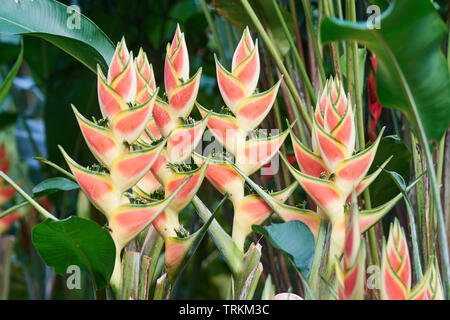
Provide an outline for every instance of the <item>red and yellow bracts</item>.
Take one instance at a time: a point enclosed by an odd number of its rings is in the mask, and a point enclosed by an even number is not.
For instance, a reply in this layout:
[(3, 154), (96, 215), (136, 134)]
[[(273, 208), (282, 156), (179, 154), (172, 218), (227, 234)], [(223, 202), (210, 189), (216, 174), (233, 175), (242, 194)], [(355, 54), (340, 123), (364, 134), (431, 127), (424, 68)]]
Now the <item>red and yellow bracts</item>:
[(365, 242), (361, 241), (361, 237), (359, 217), (359, 211), (357, 203), (356, 196), (354, 196), (352, 202), (346, 230), (345, 245), (343, 257), (341, 263), (335, 263), (337, 290), (340, 300), (364, 300), (365, 274), (365, 256), (366, 258)]
[[(275, 100), (281, 81), (265, 92), (255, 93), (259, 78), (260, 66), (258, 42), (254, 43), (247, 27), (233, 55), (231, 72), (225, 69), (216, 58), (216, 74), (220, 92), (229, 112), (225, 114), (212, 112), (197, 104), (199, 110), (203, 117), (209, 116), (208, 128), (217, 141), (234, 157), (234, 164), (246, 175), (253, 174), (270, 161), (278, 151), (288, 134), (287, 130), (276, 135), (259, 137), (254, 131), (269, 113)], [(255, 195), (244, 196), (244, 180), (228, 161), (219, 157), (219, 159), (211, 161), (205, 175), (215, 188), (223, 194), (229, 192), (234, 208), (234, 217), (232, 238), (240, 250), (244, 251), (244, 242), (253, 224), (260, 224), (273, 212), (263, 199)], [(292, 185), (283, 191), (273, 195), (279, 202), (284, 202), (294, 190), (296, 185)], [(200, 155), (195, 154), (194, 159), (198, 165), (206, 160)], [(224, 154), (221, 148), (216, 154)]]
[[(198, 92), (201, 75), (201, 68), (197, 71), (193, 77), (189, 79), (189, 58), (184, 35), (178, 25), (172, 43), (167, 45), (167, 51), (164, 68), (164, 81), (168, 102), (156, 98), (152, 113), (152, 117), (148, 123), (147, 129), (151, 134), (141, 135), (140, 143), (147, 142), (163, 137), (167, 140), (167, 144), (157, 158), (151, 168), (133, 189), (133, 193), (144, 199), (151, 199), (152, 193), (161, 188), (164, 192), (165, 197), (171, 195), (182, 183), (186, 183), (161, 215), (156, 218), (153, 225), (165, 241), (165, 263), (169, 281), (174, 280), (180, 264), (190, 248), (194, 235), (189, 236), (179, 222), (178, 215), (191, 201), (200, 187), (205, 176), (208, 163), (204, 163), (197, 168), (190, 168), (185, 162), (189, 160), (194, 149), (200, 141), (209, 119), (209, 115), (200, 121), (194, 121), (188, 118), (193, 108)], [(138, 73), (141, 77), (142, 83), (154, 83), (153, 72), (147, 71), (152, 69), (148, 65), (146, 57), (138, 64), (143, 71)], [(153, 86), (149, 86), (153, 95), (155, 90)]]
[(428, 261), (428, 267), (421, 281), (412, 289), (412, 278), (411, 261), (406, 239), (405, 233), (397, 218), (391, 225), (388, 240), (383, 242), (383, 253), (381, 269), (381, 298), (385, 300), (443, 300), (443, 290), (436, 258), (431, 256)]
[[(373, 174), (366, 176), (374, 158), (382, 133), (380, 133), (376, 141), (366, 149), (355, 154), (355, 126), (352, 108), (340, 82), (336, 79), (331, 79), (326, 82), (325, 88), (318, 102), (315, 112), (312, 133), (312, 151), (302, 144), (291, 131), (291, 137), (295, 154), (300, 170), (296, 169), (283, 158), (291, 173), (318, 206), (318, 213), (330, 220), (332, 224), (332, 230), (329, 257), (333, 259), (340, 256), (343, 252), (345, 239), (345, 219), (344, 206), (349, 199), (350, 194), (354, 188), (358, 195), (375, 179), (387, 161)], [(377, 211), (362, 213), (360, 221), (362, 232), (378, 220), (387, 211), (383, 210), (374, 215)]]
[(152, 113), (157, 96), (152, 69), (148, 62), (145, 53), (141, 50), (135, 62), (132, 52), (128, 51), (124, 39), (118, 44), (106, 77), (98, 66), (98, 95), (101, 111), (105, 118), (100, 121), (91, 121), (82, 116), (73, 105), (73, 110), (86, 143), (100, 165), (86, 168), (77, 163), (60, 147), (62, 153), (81, 188), (95, 207), (108, 218), (110, 232), (116, 246), (116, 265), (110, 282), (115, 289), (120, 287), (122, 272), (120, 254), (123, 247), (163, 212), (181, 189), (172, 188), (163, 200), (149, 201), (127, 196), (129, 190), (135, 186), (147, 173), (158, 158), (166, 145), (167, 139), (149, 144), (139, 138), (145, 133), (151, 138)]

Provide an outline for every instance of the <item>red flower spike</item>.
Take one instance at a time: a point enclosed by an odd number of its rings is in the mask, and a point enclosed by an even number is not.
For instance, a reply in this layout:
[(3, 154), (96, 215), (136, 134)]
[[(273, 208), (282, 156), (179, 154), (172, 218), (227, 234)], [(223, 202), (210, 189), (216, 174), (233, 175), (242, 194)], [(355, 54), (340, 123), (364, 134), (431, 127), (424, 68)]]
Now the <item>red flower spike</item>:
[(340, 188), (346, 198), (350, 194), (353, 188), (357, 187), (366, 175), (370, 167), (375, 156), (375, 154), (382, 136), (383, 130), (382, 130), (379, 135), (377, 140), (370, 147), (354, 156), (341, 162), (336, 166), (335, 173), (335, 184)]
[(191, 112), (197, 96), (202, 71), (201, 67), (194, 76), (189, 80), (189, 58), (184, 36), (177, 25), (177, 30), (171, 45), (167, 44), (166, 57), (164, 71), (164, 80), (166, 91), (168, 97), (171, 114), (176, 118), (186, 118)]
[(121, 198), (121, 194), (108, 174), (101, 172), (92, 171), (83, 167), (78, 164), (71, 158), (68, 155), (61, 146), (59, 146), (60, 150), (69, 166), (77, 181), (81, 188), (96, 208), (108, 217), (113, 210), (120, 205)]
[(345, 235), (345, 242), (344, 255), (341, 263), (335, 263), (339, 300), (362, 300), (364, 296), (365, 268), (365, 258), (366, 254), (365, 249), (365, 243), (361, 241), (361, 235), (359, 227), (359, 213), (357, 203), (356, 194), (354, 193)]
[(239, 148), (243, 147), (245, 142), (246, 132), (242, 130), (237, 121), (236, 118), (230, 115), (216, 113), (208, 110), (197, 103), (197, 107), (202, 117), (206, 117), (209, 112), (211, 114), (210, 118), (208, 122), (208, 127), (215, 138), (220, 144), (224, 146), (227, 151), (233, 154), (237, 154)]
[(320, 157), (306, 148), (299, 140), (295, 135), (291, 129), (290, 134), (295, 156), (298, 164), (302, 172), (306, 173), (308, 175), (318, 178), (325, 174), (325, 178), (329, 176), (329, 174), (324, 162)]
[(286, 138), (289, 132), (290, 131), (286, 130), (278, 135), (260, 139), (252, 139), (245, 141), (245, 146), (243, 150), (237, 153), (236, 160), (236, 165), (247, 175), (251, 175), (272, 159), (272, 157), (276, 154)]
[(108, 75), (108, 83), (112, 89), (116, 92), (122, 97), (125, 102), (134, 102), (136, 94), (136, 73), (135, 66), (132, 53), (127, 51), (129, 50), (126, 47), (125, 40), (123, 39), (118, 45), (109, 68)]
[(133, 143), (140, 137), (148, 122), (152, 114), (152, 110), (157, 96), (156, 92), (155, 95), (149, 100), (143, 104), (133, 108), (124, 110), (118, 113), (112, 120), (111, 126), (113, 132), (117, 139), (121, 142)]
[(291, 173), (293, 175), (303, 188), (311, 197), (326, 213), (330, 220), (334, 220), (337, 216), (343, 215), (344, 209), (343, 207), (345, 199), (340, 189), (331, 181), (313, 177), (305, 174), (299, 171), (289, 164), (289, 162), (280, 154), (281, 157)]
[(248, 27), (246, 27), (242, 35), (239, 43), (233, 55), (232, 64), (232, 71), (234, 71), (237, 66), (249, 55), (252, 50), (254, 46), (254, 44), (249, 31)]
[(141, 104), (145, 102), (148, 98), (144, 100), (145, 94), (153, 95), (156, 89), (154, 74), (152, 65), (149, 62), (146, 54), (141, 48), (135, 62), (136, 74), (136, 103)]
[(240, 128), (246, 131), (250, 131), (255, 129), (264, 119), (270, 111), (272, 107), (278, 92), (279, 87), (281, 83), (281, 78), (272, 88), (264, 92), (251, 96), (249, 96), (241, 100), (238, 104), (235, 111), (236, 119), (239, 124)]
[[(235, 203), (244, 197), (244, 179), (236, 172), (231, 164), (224, 162), (216, 160), (211, 160), (206, 171), (206, 177), (211, 183), (219, 192), (223, 194), (230, 193), (230, 200)], [(206, 159), (202, 156), (194, 152), (192, 156), (197, 165), (202, 165)]]
[(174, 172), (170, 178), (164, 184), (166, 196), (171, 195), (178, 187), (181, 184), (189, 178), (189, 182), (182, 188), (178, 194), (174, 199), (170, 205), (169, 209), (177, 214), (183, 210), (191, 201), (194, 196), (200, 187), (205, 176), (209, 161), (210, 160), (206, 160), (200, 167), (195, 170), (188, 172)]
[(110, 171), (111, 178), (120, 192), (124, 192), (138, 183), (150, 169), (165, 145), (167, 140), (165, 140), (154, 146), (149, 146), (145, 149), (127, 152), (120, 155), (113, 160)]
[(152, 113), (156, 125), (162, 136), (167, 137), (170, 133), (176, 126), (181, 125), (180, 119), (175, 117), (172, 112), (168, 104), (164, 102), (157, 98), (154, 105)]
[(369, 136), (371, 141), (375, 141), (375, 129), (382, 112), (382, 106), (378, 99), (376, 89), (376, 82), (374, 73), (376, 70), (376, 64), (377, 60), (376, 56), (372, 53), (370, 60), (372, 65), (373, 71), (369, 71), (367, 86), (368, 99), (370, 114), (371, 112)]
[(112, 160), (117, 157), (121, 152), (120, 144), (117, 141), (115, 137), (112, 133), (110, 129), (100, 126), (88, 120), (80, 114), (76, 108), (72, 104), (72, 108), (75, 115), (84, 138), (90, 150), (94, 156), (101, 164), (107, 168), (110, 168)]
[(168, 138), (167, 151), (167, 158), (169, 162), (174, 163), (180, 163), (188, 159), (191, 154), (197, 145), (200, 141), (209, 119), (209, 115), (202, 120), (191, 124), (179, 126), (172, 130)]
[(1, 187), (0, 188), (0, 207), (7, 203), (14, 195), (15, 194), (15, 190), (13, 187), (9, 186), (3, 187), (5, 186)]
[(396, 219), (390, 227), (388, 242), (383, 242), (383, 253), (381, 269), (381, 297), (385, 300), (407, 300), (411, 286), (411, 267), (410, 258), (405, 235), (397, 219)]
[(109, 120), (113, 119), (115, 115), (126, 108), (127, 108), (125, 100), (107, 83), (106, 79), (101, 70), (100, 66), (97, 66), (97, 72), (98, 82), (97, 80), (98, 88), (98, 95), (99, 105), (103, 116), (109, 119)]
[(235, 112), (237, 106), (240, 101), (248, 95), (246, 85), (231, 73), (229, 72), (221, 65), (216, 56), (215, 55), (216, 67), (216, 74), (219, 88), (222, 97), (225, 103), (230, 109), (231, 111)]
[(171, 109), (174, 116), (178, 118), (186, 118), (191, 112), (195, 102), (198, 92), (202, 71), (201, 67), (194, 76), (190, 79), (174, 88), (168, 95), (169, 101), (169, 105)]
[(259, 79), (260, 69), (260, 65), (258, 47), (258, 40), (256, 40), (255, 45), (249, 53), (247, 57), (243, 60), (233, 69), (232, 73), (246, 86), (247, 90), (247, 94), (250, 95), (255, 91)]
[(189, 76), (189, 57), (187, 47), (185, 41), (184, 33), (182, 33), (178, 24), (177, 23), (177, 27), (170, 49), (170, 57), (178, 74), (179, 74), (180, 78), (186, 81)]

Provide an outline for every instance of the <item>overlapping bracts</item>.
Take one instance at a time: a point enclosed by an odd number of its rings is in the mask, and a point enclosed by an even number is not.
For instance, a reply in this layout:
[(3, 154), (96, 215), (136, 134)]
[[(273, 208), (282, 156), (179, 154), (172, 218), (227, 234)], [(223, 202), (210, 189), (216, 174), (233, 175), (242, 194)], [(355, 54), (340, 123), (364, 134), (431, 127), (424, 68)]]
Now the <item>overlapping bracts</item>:
[[(174, 144), (172, 137), (161, 139), (152, 115), (157, 99), (158, 90), (155, 85), (153, 70), (142, 48), (137, 58), (127, 49), (124, 38), (118, 45), (109, 67), (107, 77), (98, 67), (98, 94), (101, 111), (105, 118), (100, 121), (90, 121), (80, 114), (73, 105), (73, 109), (82, 133), (89, 148), (101, 165), (85, 168), (77, 163), (61, 148), (62, 153), (81, 188), (96, 208), (108, 218), (109, 228), (116, 247), (116, 264), (111, 281), (113, 287), (120, 288), (121, 274), (120, 253), (124, 246), (166, 210), (174, 211), (173, 207), (167, 208), (171, 202), (180, 209), (180, 201), (191, 195), (183, 189), (190, 182), (189, 190), (193, 194), (202, 181), (198, 177), (194, 186), (190, 180), (191, 175), (187, 175), (175, 183), (169, 185), (167, 181), (160, 182), (152, 175), (150, 168), (166, 153), (165, 144)], [(165, 198), (158, 200), (140, 197), (137, 193), (128, 193), (133, 189), (150, 194), (162, 185), (166, 187)]]
[(443, 290), (436, 258), (431, 256), (428, 260), (428, 267), (421, 281), (412, 288), (412, 274), (411, 261), (406, 239), (405, 233), (397, 218), (391, 225), (388, 240), (383, 242), (383, 254), (381, 268), (381, 298), (385, 300), (443, 300)]
[(336, 279), (338, 295), (340, 300), (362, 300), (364, 296), (365, 268), (365, 259), (366, 255), (365, 244), (361, 239), (359, 216), (359, 211), (357, 205), (356, 194), (353, 198), (352, 204), (346, 227), (345, 247), (343, 257), (341, 263), (336, 263)]
[[(318, 206), (318, 211), (332, 222), (332, 230), (329, 254), (331, 260), (343, 254), (345, 234), (345, 217), (344, 206), (348, 200), (350, 194), (354, 188), (358, 195), (375, 179), (385, 165), (387, 161), (377, 170), (367, 177), (367, 173), (373, 160), (382, 135), (382, 131), (375, 142), (366, 149), (355, 154), (355, 127), (352, 107), (349, 99), (345, 94), (341, 83), (336, 79), (329, 79), (326, 84), (315, 110), (312, 134), (312, 151), (303, 145), (291, 130), (291, 137), (295, 154), (300, 170), (296, 169), (283, 158), (291, 173)], [(369, 212), (360, 212), (361, 233), (371, 226), (387, 211), (381, 207)]]
[[(225, 69), (216, 58), (216, 71), (218, 86), (229, 113), (215, 113), (197, 104), (198, 109), (203, 117), (210, 116), (208, 126), (213, 136), (226, 150), (234, 156), (234, 163), (244, 174), (249, 175), (253, 174), (270, 161), (282, 145), (288, 134), (288, 130), (273, 136), (258, 137), (253, 132), (261, 123), (270, 111), (275, 100), (281, 81), (265, 92), (255, 93), (260, 73), (260, 64), (258, 48), (258, 42), (253, 42), (248, 28), (246, 28), (236, 49), (233, 56), (231, 73)], [(246, 236), (250, 233), (252, 224), (260, 224), (272, 213), (272, 209), (267, 205), (263, 199), (255, 195), (244, 196), (244, 180), (227, 159), (218, 159), (211, 162), (206, 173), (208, 180), (223, 194), (229, 192), (234, 208), (234, 217), (232, 237), (237, 246), (243, 251)], [(285, 202), (296, 186), (292, 185), (283, 192), (273, 196), (281, 203)], [(194, 159), (198, 165), (204, 162), (204, 158), (200, 155), (195, 155)]]

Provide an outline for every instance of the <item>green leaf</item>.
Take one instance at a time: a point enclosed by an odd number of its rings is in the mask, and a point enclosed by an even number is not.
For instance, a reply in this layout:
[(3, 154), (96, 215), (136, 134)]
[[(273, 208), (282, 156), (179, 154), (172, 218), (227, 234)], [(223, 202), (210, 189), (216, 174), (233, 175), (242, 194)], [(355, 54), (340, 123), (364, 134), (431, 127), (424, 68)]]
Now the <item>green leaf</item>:
[[(359, 79), (364, 79), (365, 70), (365, 66), (367, 54), (367, 50), (364, 48), (358, 48), (357, 52), (358, 56), (359, 72)], [(342, 54), (339, 58), (339, 63), (344, 82), (346, 85), (347, 81), (347, 56), (346, 54)], [(364, 81), (360, 81), (360, 92), (363, 92), (364, 86)]]
[(75, 182), (66, 178), (60, 177), (56, 177), (54, 178), (50, 178), (40, 183), (32, 189), (33, 197), (41, 197), (45, 195), (53, 193), (57, 191), (68, 191), (78, 189), (79, 185)]
[(383, 106), (400, 110), (405, 114), (413, 128), (420, 132), (425, 132), (426, 138), (435, 142), (440, 140), (450, 123), (450, 79), (448, 67), (440, 46), (447, 31), (446, 27), (430, 0), (394, 0), (381, 17), (381, 29), (368, 29), (365, 22), (354, 23), (333, 18), (325, 18), (321, 25), (321, 38), (323, 42), (350, 40), (355, 40), (367, 47), (377, 55), (378, 60), (376, 76), (379, 100)]
[(268, 226), (264, 226), (252, 225), (253, 231), (258, 233), (267, 237), (275, 248), (281, 250), (291, 258), (297, 268), (307, 277), (310, 271), (315, 249), (315, 243), (314, 236), (306, 225), (300, 221), (295, 220), (279, 224), (272, 224)]
[[(386, 136), (381, 139), (373, 162), (369, 172), (370, 173), (378, 169), (380, 165), (390, 157), (393, 156), (385, 168), (386, 170), (393, 171), (400, 175), (407, 184), (409, 182), (410, 170), (410, 164), (412, 159), (412, 155), (410, 151), (403, 141), (397, 136)], [(375, 207), (387, 202), (398, 194), (398, 187), (387, 172), (382, 171), (369, 187), (370, 191), (372, 205)]]
[(92, 21), (82, 14), (77, 12), (73, 8), (52, 0), (44, 0), (22, 1), (2, 1), (0, 8), (0, 32), (4, 33), (29, 35), (38, 37), (46, 40), (73, 56), (85, 65), (95, 73), (97, 64), (100, 64), (103, 70), (107, 70), (107, 66), (112, 59), (115, 49), (111, 41)]
[(390, 175), (400, 190), (404, 193), (406, 192), (406, 185), (405, 181), (401, 175), (394, 171), (384, 170), (386, 172)]
[[(269, 34), (276, 43), (279, 51), (283, 56), (290, 50), (290, 45), (277, 16), (272, 0), (251, 0), (249, 1), (262, 23), (266, 27)], [(250, 18), (239, 0), (216, 0), (213, 5), (217, 12), (226, 19), (239, 28), (244, 29), (247, 25), (255, 33), (256, 29)], [(295, 25), (291, 15), (287, 10), (280, 6), (279, 7), (281, 12), (291, 34), (295, 34)]]
[[(13, 81), (17, 74), (22, 63), (23, 55), (23, 42), (21, 42), (21, 45), (19, 54), (12, 68), (9, 72), (4, 81), (0, 87), (0, 106), (1, 106), (9, 91), (13, 83)], [(5, 6), (3, 2), (0, 7), (1, 7)], [(0, 21), (0, 25), (1, 27), (1, 23)], [(0, 9), (1, 12), (1, 8)]]
[(72, 216), (67, 219), (58, 221), (46, 220), (33, 228), (32, 233), (32, 241), (39, 254), (47, 265), (54, 268), (56, 273), (63, 275), (67, 275), (67, 268), (72, 265), (75, 265), (90, 275), (97, 289), (103, 288), (107, 286), (114, 267), (115, 257), (115, 248), (114, 243), (108, 231), (92, 221), (80, 218), (75, 216)]

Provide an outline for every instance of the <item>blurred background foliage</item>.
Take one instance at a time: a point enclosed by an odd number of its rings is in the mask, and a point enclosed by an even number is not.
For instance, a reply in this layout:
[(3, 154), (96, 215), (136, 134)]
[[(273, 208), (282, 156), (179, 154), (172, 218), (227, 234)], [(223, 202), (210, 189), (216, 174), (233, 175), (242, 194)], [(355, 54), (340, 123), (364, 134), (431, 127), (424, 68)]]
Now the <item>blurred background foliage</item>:
[[(85, 144), (69, 104), (74, 104), (82, 114), (91, 117), (101, 118), (97, 100), (97, 88), (96, 75), (74, 58), (42, 39), (30, 36), (23, 37), (0, 34), (0, 78), (2, 82), (16, 60), (23, 40), (24, 52), (23, 62), (9, 94), (0, 107), (0, 141), (6, 145), (8, 154), (13, 164), (9, 175), (29, 193), (36, 184), (47, 178), (61, 175), (57, 171), (31, 158), (42, 156), (66, 168), (57, 146), (62, 144), (79, 163), (86, 165), (94, 164), (94, 159)], [(249, 17), (239, 7), (236, 0), (212, 0), (207, 2), (223, 48), (221, 54), (206, 20), (200, 0), (125, 1), (121, 0), (64, 0), (63, 4), (79, 6), (82, 13), (93, 21), (115, 44), (125, 35), (128, 48), (137, 54), (141, 46), (145, 50), (154, 69), (157, 85), (163, 88), (163, 66), (167, 43), (172, 40), (177, 22), (185, 33), (189, 52), (191, 70), (203, 69), (197, 102), (208, 108), (218, 110), (223, 104), (215, 79), (214, 52), (225, 65), (230, 63), (234, 49), (245, 26), (253, 27)], [(83, 276), (82, 290), (68, 290), (65, 284), (65, 278), (57, 275), (42, 262), (31, 243), (30, 236), (32, 227), (39, 222), (35, 214), (28, 214), (26, 218), (15, 224), (7, 233), (15, 236), (14, 254), (12, 258), (11, 283), (8, 295), (10, 299), (87, 299), (105, 297), (106, 291), (94, 292), (88, 278)], [(209, 237), (205, 238), (173, 292), (173, 298), (183, 299), (224, 299), (229, 283), (229, 271)], [(48, 203), (54, 215), (61, 218), (76, 214), (93, 219), (103, 225), (105, 221), (104, 217), (88, 204), (82, 194), (73, 191), (49, 196)], [(272, 0), (252, 0), (251, 4), (276, 42), (279, 51), (284, 55), (290, 55), (288, 42), (271, 7)], [(279, 270), (273, 270), (283, 281), (275, 279), (278, 292), (289, 291), (288, 284), (293, 285), (296, 292), (299, 280), (290, 266), (286, 266), (282, 256), (272, 250), (267, 241), (264, 246), (263, 264), (269, 259), (264, 259), (268, 255), (277, 255), (276, 260), (288, 271), (285, 275)], [(387, 151), (398, 150), (398, 163), (396, 168), (409, 182), (411, 154), (403, 142), (392, 139), (384, 141)], [(407, 132), (400, 112), (389, 110), (381, 115), (380, 123), (387, 126), (385, 134), (396, 134), (401, 137), (403, 131)], [(205, 180), (198, 195), (209, 208), (214, 208), (221, 198), (216, 190)], [(197, 230), (200, 224), (191, 204), (183, 211), (182, 222), (188, 230)], [(297, 15), (301, 44), (305, 47), (309, 46), (302, 7), (298, 0)], [(222, 226), (230, 233), (233, 216), (230, 203), (225, 203), (218, 219)], [(280, 1), (283, 17), (292, 35), (296, 28), (292, 13), (288, 11), (290, 1)], [(365, 10), (368, 4), (381, 1), (356, 1), (358, 16), (365, 16)], [(278, 102), (282, 119), (290, 117), (280, 91)], [(392, 183), (386, 186), (386, 179), (378, 181), (378, 188), (383, 194), (390, 186), (396, 193), (396, 187)], [(262, 127), (276, 128), (275, 118), (272, 111)], [(435, 1), (441, 15), (445, 18), (447, 5), (445, 0)], [(314, 24), (318, 21), (318, 0), (311, 1)], [(266, 90), (271, 86), (267, 78), (263, 74), (258, 91)], [(331, 58), (324, 61), (326, 75), (331, 75), (333, 68)], [(299, 187), (294, 203), (301, 203), (305, 200), (304, 193)], [(265, 181), (267, 189), (275, 189), (275, 179)], [(293, 153), (288, 138), (285, 147), (287, 155)], [(323, 46), (324, 57), (330, 57), (329, 46)], [(311, 71), (310, 58), (305, 57), (306, 70)], [(370, 69), (368, 58), (363, 65), (367, 75)], [(20, 197), (16, 196), (10, 205), (20, 202)], [(199, 118), (196, 109), (192, 116)], [(383, 153), (379, 162), (387, 158)], [(253, 240), (259, 239), (253, 234)]]

